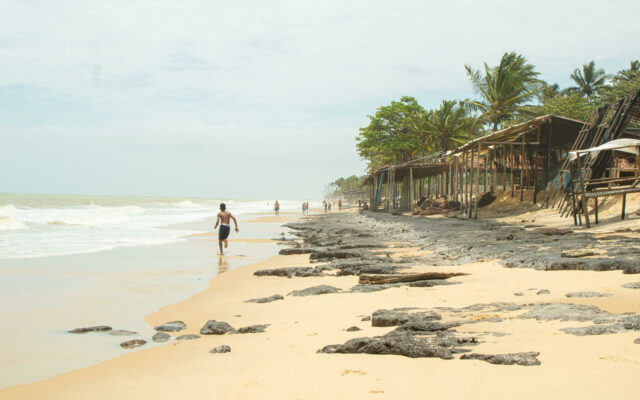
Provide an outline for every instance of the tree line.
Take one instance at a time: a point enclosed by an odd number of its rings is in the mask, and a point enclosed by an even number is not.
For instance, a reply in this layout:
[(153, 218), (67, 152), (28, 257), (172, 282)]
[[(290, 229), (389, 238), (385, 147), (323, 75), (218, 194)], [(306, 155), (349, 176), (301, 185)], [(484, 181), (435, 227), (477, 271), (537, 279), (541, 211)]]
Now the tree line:
[[(573, 86), (562, 88), (556, 83), (551, 84), (541, 79), (534, 66), (527, 61), (525, 57), (514, 52), (510, 52), (503, 55), (498, 65), (491, 66), (486, 63), (479, 70), (469, 65), (464, 65), (475, 99), (453, 100), (443, 100), (438, 109), (428, 110), (421, 106), (414, 97), (406, 96), (378, 108), (375, 114), (369, 116), (369, 125), (360, 129), (356, 138), (358, 154), (367, 161), (369, 170), (374, 170), (385, 165), (402, 163), (410, 159), (448, 151), (472, 139), (509, 126), (517, 124), (538, 116), (553, 114), (581, 120), (585, 120), (593, 109), (616, 100), (640, 89), (640, 61), (632, 61), (629, 67), (611, 76), (591, 61), (574, 70), (570, 76)], [(333, 182), (339, 187), (345, 182)]]

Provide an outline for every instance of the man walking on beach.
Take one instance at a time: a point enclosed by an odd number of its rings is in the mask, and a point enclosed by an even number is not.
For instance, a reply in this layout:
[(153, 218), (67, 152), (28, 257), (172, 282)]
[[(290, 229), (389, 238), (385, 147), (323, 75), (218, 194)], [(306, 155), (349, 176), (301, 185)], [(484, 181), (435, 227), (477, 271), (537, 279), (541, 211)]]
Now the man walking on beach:
[(279, 216), (280, 205), (278, 201), (276, 200), (274, 204), (274, 209), (276, 217), (277, 216)]
[(224, 255), (223, 248), (223, 241), (224, 243), (224, 248), (228, 248), (228, 237), (230, 233), (230, 220), (233, 219), (235, 226), (235, 232), (239, 232), (237, 221), (233, 215), (230, 212), (226, 211), (226, 206), (223, 202), (220, 205), (220, 211), (217, 215), (217, 219), (214, 228), (215, 230), (220, 223), (219, 234), (219, 243), (220, 255)]

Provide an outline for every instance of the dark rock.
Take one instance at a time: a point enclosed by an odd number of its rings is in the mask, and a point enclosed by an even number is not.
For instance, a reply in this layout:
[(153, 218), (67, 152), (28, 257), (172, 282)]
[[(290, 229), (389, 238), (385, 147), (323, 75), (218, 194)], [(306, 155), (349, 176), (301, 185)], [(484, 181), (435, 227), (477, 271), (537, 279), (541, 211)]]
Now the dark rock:
[(377, 327), (399, 326), (409, 321), (410, 317), (409, 313), (405, 311), (395, 309), (391, 310), (382, 309), (375, 311), (372, 315), (372, 326)]
[(326, 346), (317, 352), (320, 353), (331, 353), (354, 354), (360, 353), (367, 354), (387, 354), (400, 355), (413, 358), (426, 357), (436, 357), (444, 359), (453, 359), (452, 352), (449, 348), (437, 346), (426, 339), (414, 336), (407, 335), (405, 336), (390, 336), (352, 339), (341, 345), (332, 345)]
[(599, 317), (610, 317), (613, 315), (594, 306), (565, 303), (541, 303), (531, 305), (525, 313), (519, 316), (519, 318), (527, 319), (548, 320), (575, 321), (591, 321)]
[(271, 296), (262, 298), (257, 298), (246, 300), (246, 302), (262, 303), (266, 303), (271, 302), (278, 300), (282, 300), (284, 299), (282, 295), (276, 294)]
[(440, 320), (441, 316), (437, 313), (433, 311), (425, 311), (409, 314), (406, 309), (398, 309), (388, 310), (382, 309), (375, 311), (372, 315), (372, 326), (377, 327), (381, 327), (396, 326), (404, 324), (410, 321), (415, 322), (422, 322)]
[(300, 277), (323, 276), (323, 268), (313, 267), (289, 267), (287, 268), (282, 268), (259, 270), (254, 272), (254, 275), (259, 276), (268, 276), (291, 277)]
[(129, 349), (139, 347), (145, 345), (147, 342), (145, 340), (139, 339), (134, 339), (132, 340), (131, 340), (120, 343), (120, 346), (126, 349)]
[(352, 326), (348, 328), (347, 327), (346, 331), (351, 332), (355, 331), (359, 331), (362, 330), (358, 327), (356, 326)]
[(183, 330), (187, 327), (185, 323), (181, 321), (173, 321), (161, 325), (154, 328), (156, 331), (169, 332), (178, 332)]
[(199, 339), (200, 337), (199, 335), (193, 334), (185, 334), (177, 337), (176, 340), (192, 340)]
[(111, 327), (107, 326), (91, 326), (93, 327), (88, 327), (78, 328), (68, 331), (68, 333), (77, 334), (83, 334), (93, 332), (105, 332), (110, 331), (113, 329)]
[(444, 331), (461, 324), (457, 322), (450, 322), (444, 323), (432, 321), (422, 320), (411, 320), (403, 324), (397, 328), (393, 331), (389, 333), (391, 335), (400, 333), (403, 334), (412, 332), (422, 334), (432, 332)]
[(171, 336), (168, 334), (161, 332), (157, 332), (159, 333), (154, 334), (152, 338), (153, 341), (158, 343), (163, 342), (170, 340)]
[(280, 255), (292, 255), (303, 254), (307, 254), (311, 253), (317, 249), (314, 248), (284, 248), (286, 249), (281, 249), (279, 252)]
[(367, 316), (365, 317), (364, 317), (360, 320), (363, 321), (369, 321), (371, 320), (371, 316)]
[(568, 258), (575, 258), (591, 256), (598, 254), (592, 250), (584, 249), (566, 249), (568, 250), (563, 250), (561, 253), (561, 257)]
[(432, 287), (442, 285), (452, 285), (461, 284), (461, 282), (450, 281), (444, 280), (437, 280), (428, 280), (409, 282), (404, 282), (384, 284), (359, 284), (349, 289), (349, 293), (368, 293), (373, 292), (399, 287)]
[(578, 336), (599, 335), (616, 333), (620, 331), (622, 327), (617, 327), (613, 325), (591, 325), (591, 326), (572, 328), (565, 328), (559, 329), (566, 333)]
[(640, 289), (640, 282), (635, 282), (631, 283), (624, 284), (621, 286), (625, 288), (636, 289)]
[(640, 338), (638, 338), (634, 340), (634, 344), (640, 344)]
[(337, 288), (327, 285), (319, 285), (300, 290), (294, 290), (287, 295), (292, 296), (302, 296), (317, 295), (333, 293), (337, 293), (341, 291), (341, 289)]
[(566, 297), (573, 298), (581, 298), (600, 297), (611, 297), (612, 295), (613, 294), (606, 293), (602, 293), (591, 291), (583, 291), (581, 292), (573, 292), (566, 294)]
[(129, 336), (137, 334), (137, 332), (124, 330), (111, 330), (113, 331), (109, 331), (109, 335), (116, 336)]
[(311, 254), (310, 259), (313, 260), (329, 260), (334, 259), (357, 258), (363, 258), (363, 254), (361, 252), (357, 252), (344, 250), (325, 250), (323, 251), (316, 251)]
[(525, 295), (521, 292), (516, 292), (515, 291), (514, 296), (522, 296)]
[(211, 350), (210, 349), (210, 353), (226, 353), (231, 351), (231, 350), (230, 346), (226, 345), (220, 345), (222, 346), (218, 346)]
[(550, 294), (550, 291), (546, 289), (542, 289), (540, 290), (535, 294), (539, 295)]
[(337, 276), (342, 276), (353, 275), (370, 274), (393, 274), (398, 272), (398, 266), (382, 265), (373, 265), (363, 265), (355, 266), (347, 265), (339, 267), (338, 268)]
[(523, 352), (519, 353), (497, 354), (480, 354), (476, 353), (464, 354), (460, 359), (475, 359), (488, 362), (492, 364), (509, 365), (534, 366), (541, 365), (541, 362), (536, 358), (539, 356), (539, 352)]
[(235, 332), (235, 329), (227, 323), (213, 320), (209, 320), (203, 327), (200, 331), (201, 334), (208, 335), (222, 335), (229, 332)]
[(264, 332), (268, 325), (253, 325), (245, 327), (240, 328), (237, 332), (241, 334), (250, 333), (260, 333)]
[(632, 316), (622, 318), (622, 323), (625, 329), (632, 330), (640, 330), (640, 315), (636, 315)]

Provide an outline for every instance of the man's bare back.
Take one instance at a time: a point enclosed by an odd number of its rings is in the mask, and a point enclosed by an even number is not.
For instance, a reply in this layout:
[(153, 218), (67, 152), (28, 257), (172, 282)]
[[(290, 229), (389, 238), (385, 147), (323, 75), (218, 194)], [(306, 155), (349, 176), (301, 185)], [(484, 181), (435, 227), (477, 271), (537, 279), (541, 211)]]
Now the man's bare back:
[(226, 211), (222, 211), (218, 213), (217, 217), (219, 220), (221, 224), (230, 225), (231, 218), (233, 218), (232, 214), (230, 212)]
[(223, 255), (223, 242), (225, 247), (229, 246), (227, 241), (230, 231), (230, 221), (233, 220), (235, 227), (235, 231), (238, 232), (239, 231), (237, 221), (233, 215), (230, 212), (226, 211), (226, 206), (223, 202), (220, 205), (220, 211), (217, 215), (216, 223), (214, 229), (218, 228), (218, 225), (220, 225), (219, 233), (218, 237), (219, 241), (220, 254)]

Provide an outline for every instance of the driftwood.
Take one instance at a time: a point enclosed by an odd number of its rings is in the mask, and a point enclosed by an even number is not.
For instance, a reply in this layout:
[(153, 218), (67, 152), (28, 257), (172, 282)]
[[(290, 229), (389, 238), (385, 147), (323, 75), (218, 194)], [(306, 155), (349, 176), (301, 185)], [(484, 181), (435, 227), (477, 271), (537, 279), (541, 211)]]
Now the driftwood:
[(446, 279), (451, 277), (469, 275), (465, 273), (451, 273), (429, 272), (431, 273), (407, 274), (386, 274), (382, 275), (362, 274), (359, 279), (359, 284), (384, 284), (408, 282), (412, 282), (426, 280)]

